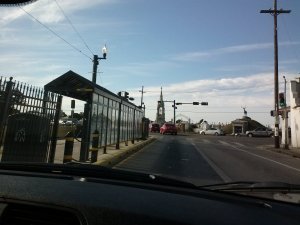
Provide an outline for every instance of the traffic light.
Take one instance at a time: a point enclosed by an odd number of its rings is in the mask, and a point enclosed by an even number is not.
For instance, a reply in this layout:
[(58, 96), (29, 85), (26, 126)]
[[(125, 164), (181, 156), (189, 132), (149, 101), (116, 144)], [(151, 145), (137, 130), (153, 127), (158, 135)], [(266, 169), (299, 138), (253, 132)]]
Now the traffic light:
[(176, 105), (182, 105), (182, 103), (176, 103)]
[(285, 103), (285, 98), (284, 93), (279, 93), (279, 103), (280, 107), (285, 107), (286, 106)]
[(124, 96), (127, 100), (129, 97), (129, 93), (127, 92), (125, 92), (125, 96)]
[(193, 102), (193, 105), (199, 105), (199, 102)]
[(71, 108), (74, 109), (75, 107), (75, 100), (71, 100)]
[(208, 102), (201, 102), (201, 105), (208, 105)]

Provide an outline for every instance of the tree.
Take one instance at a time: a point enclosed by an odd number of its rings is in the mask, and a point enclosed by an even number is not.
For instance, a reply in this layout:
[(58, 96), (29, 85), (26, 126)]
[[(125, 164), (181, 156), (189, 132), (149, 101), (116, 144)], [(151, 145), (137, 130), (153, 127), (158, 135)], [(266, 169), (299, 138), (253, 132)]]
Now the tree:
[(180, 119), (176, 120), (176, 123), (181, 123), (182, 121), (183, 120)]
[(59, 118), (60, 116), (60, 118), (67, 117), (67, 114), (61, 110)]
[[(79, 120), (83, 118), (83, 114), (81, 113), (73, 113), (73, 118)], [(71, 114), (69, 117), (70, 118), (72, 118)]]

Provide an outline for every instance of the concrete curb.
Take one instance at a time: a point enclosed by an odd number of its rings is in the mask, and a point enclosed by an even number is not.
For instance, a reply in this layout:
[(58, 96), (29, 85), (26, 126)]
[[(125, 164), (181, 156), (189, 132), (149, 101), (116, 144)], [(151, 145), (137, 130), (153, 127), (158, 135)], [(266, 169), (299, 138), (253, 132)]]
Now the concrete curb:
[(111, 151), (112, 152), (108, 154), (104, 154), (99, 157), (97, 162), (93, 163), (93, 165), (98, 165), (108, 167), (112, 167), (125, 159), (134, 153), (140, 150), (147, 145), (155, 141), (157, 139), (153, 137), (139, 143), (137, 143), (133, 146), (128, 147), (124, 149), (115, 150)]
[(269, 145), (267, 146), (262, 146), (258, 148), (262, 149), (267, 150), (275, 152), (284, 154), (289, 155), (293, 157), (300, 158), (300, 150), (296, 148), (285, 149), (281, 147), (281, 148), (278, 149), (273, 147), (274, 146)]

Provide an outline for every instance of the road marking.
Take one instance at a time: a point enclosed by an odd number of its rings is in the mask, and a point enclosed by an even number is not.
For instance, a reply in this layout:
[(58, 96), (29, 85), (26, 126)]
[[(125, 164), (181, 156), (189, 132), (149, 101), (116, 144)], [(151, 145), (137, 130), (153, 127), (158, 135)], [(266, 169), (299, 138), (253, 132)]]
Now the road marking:
[(203, 139), (203, 142), (206, 143), (211, 143), (211, 141), (207, 139)]
[(212, 161), (194, 144), (196, 143), (192, 143), (192, 144), (201, 155), (206, 161), (213, 169), (221, 178), (224, 182), (230, 182), (233, 180), (225, 174), (223, 170), (222, 170)]
[(298, 172), (300, 172), (300, 169), (298, 169), (296, 168), (285, 164), (277, 161), (275, 160), (270, 159), (263, 156), (258, 155), (245, 150), (239, 148), (234, 146), (227, 143), (226, 143), (227, 145), (232, 147), (233, 148), (237, 150), (248, 154), (262, 159), (269, 161), (282, 166), (288, 168), (292, 170), (294, 170)]
[(244, 144), (236, 142), (233, 143), (236, 145), (237, 145), (241, 147), (246, 147)]
[(223, 144), (221, 145), (232, 146), (230, 144), (224, 141), (219, 140), (219, 143)]

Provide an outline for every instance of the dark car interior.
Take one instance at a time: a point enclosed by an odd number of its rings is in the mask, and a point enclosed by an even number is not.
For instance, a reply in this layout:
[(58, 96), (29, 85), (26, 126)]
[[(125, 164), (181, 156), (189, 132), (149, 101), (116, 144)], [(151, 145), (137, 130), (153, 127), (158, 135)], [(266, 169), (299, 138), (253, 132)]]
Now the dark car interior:
[(0, 171), (0, 224), (7, 225), (42, 225), (61, 224), (59, 225), (91, 224), (225, 224), (299, 224), (300, 214), (300, 209), (298, 205), (291, 204), (257, 198), (241, 196), (202, 189), (187, 183), (169, 179), (160, 178), (153, 175), (145, 175), (128, 172), (114, 172), (107, 168), (90, 172), (89, 168), (75, 169), (66, 165), (58, 167), (50, 167), (48, 164), (47, 168), (39, 167), (26, 167), (21, 170), (12, 170), (12, 166), (2, 167)]

